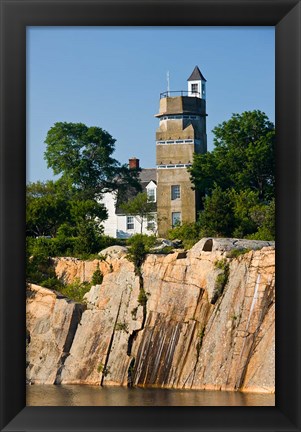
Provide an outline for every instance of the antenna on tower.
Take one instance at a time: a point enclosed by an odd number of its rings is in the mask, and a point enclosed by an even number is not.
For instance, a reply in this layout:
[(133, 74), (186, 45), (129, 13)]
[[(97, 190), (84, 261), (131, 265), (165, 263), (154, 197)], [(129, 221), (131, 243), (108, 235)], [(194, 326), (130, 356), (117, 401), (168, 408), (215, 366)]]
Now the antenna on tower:
[(170, 78), (169, 71), (167, 71), (167, 96), (169, 96), (170, 88)]

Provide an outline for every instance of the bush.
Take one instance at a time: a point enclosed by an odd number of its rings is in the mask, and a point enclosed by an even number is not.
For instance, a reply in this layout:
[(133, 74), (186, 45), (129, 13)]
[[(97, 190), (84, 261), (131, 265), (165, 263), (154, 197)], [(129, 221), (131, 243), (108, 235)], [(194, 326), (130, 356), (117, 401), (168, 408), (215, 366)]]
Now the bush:
[(236, 258), (241, 255), (248, 253), (251, 250), (247, 248), (243, 248), (241, 249), (233, 249), (227, 253), (228, 258)]
[(26, 281), (29, 283), (41, 284), (41, 282), (47, 279), (51, 279), (56, 278), (52, 260), (49, 256), (48, 249), (45, 245), (44, 239), (40, 239), (26, 238)]
[(124, 332), (128, 333), (128, 325), (127, 323), (117, 322), (115, 328), (116, 331), (126, 331)]
[(198, 335), (198, 339), (196, 348), (197, 352), (197, 355), (198, 357), (203, 343), (203, 339), (205, 334), (205, 326), (203, 326), (200, 330)]
[(216, 261), (215, 264), (215, 268), (221, 270), (223, 270), (222, 271), (216, 278), (214, 290), (211, 302), (211, 304), (215, 304), (219, 297), (221, 296), (228, 281), (229, 275), (229, 264), (226, 259), (221, 259), (223, 260)]
[(99, 252), (99, 243), (100, 237), (96, 231), (94, 223), (86, 221), (82, 221), (78, 226), (78, 236), (76, 239), (74, 246), (74, 254), (78, 255), (87, 254), (94, 254)]
[[(27, 257), (41, 255), (48, 257), (52, 257), (67, 256), (76, 257), (80, 259), (93, 259), (98, 258), (98, 252), (110, 246), (118, 244), (119, 245), (124, 245), (127, 240), (121, 239), (116, 239), (108, 236), (98, 235), (94, 230), (93, 225), (89, 227), (83, 228), (81, 235), (77, 237), (68, 236), (68, 234), (73, 234), (72, 230), (68, 225), (64, 224), (59, 228), (57, 237), (53, 238), (40, 238), (28, 237), (26, 238), (27, 246)], [(87, 237), (85, 237), (85, 229), (86, 231)]]
[(147, 302), (147, 296), (143, 288), (140, 288), (140, 289), (137, 301), (138, 301), (138, 304), (144, 307), (146, 306)]
[(185, 249), (189, 249), (196, 243), (200, 240), (200, 231), (198, 223), (183, 223), (183, 224), (175, 227), (168, 231), (168, 239), (172, 240), (177, 239), (181, 240), (183, 244)]
[(254, 209), (251, 215), (252, 219), (257, 223), (258, 227), (257, 232), (248, 236), (249, 239), (272, 241), (275, 240), (276, 229), (275, 224), (275, 199), (272, 199), (270, 203), (260, 208)]
[(128, 260), (134, 263), (135, 269), (136, 274), (140, 274), (140, 270), (143, 263), (152, 246), (154, 246), (156, 240), (155, 236), (149, 236), (141, 234), (136, 234), (129, 239), (128, 242), (129, 247), (127, 256)]
[(60, 292), (65, 296), (76, 302), (78, 302), (82, 303), (83, 301), (83, 297), (91, 288), (91, 284), (87, 282), (80, 282), (77, 278), (74, 282), (66, 285), (62, 285), (60, 288)]
[(100, 269), (98, 263), (98, 266), (94, 273), (93, 273), (91, 281), (92, 283), (92, 285), (101, 285), (103, 281), (103, 274)]
[(110, 373), (110, 369), (107, 365), (106, 369), (103, 364), (103, 363), (100, 362), (97, 367), (97, 371), (98, 373), (102, 373), (104, 375), (102, 376), (106, 376)]
[(62, 282), (56, 277), (51, 277), (47, 279), (46, 279), (41, 282), (40, 281), (40, 286), (50, 289), (58, 291), (61, 291), (64, 286)]

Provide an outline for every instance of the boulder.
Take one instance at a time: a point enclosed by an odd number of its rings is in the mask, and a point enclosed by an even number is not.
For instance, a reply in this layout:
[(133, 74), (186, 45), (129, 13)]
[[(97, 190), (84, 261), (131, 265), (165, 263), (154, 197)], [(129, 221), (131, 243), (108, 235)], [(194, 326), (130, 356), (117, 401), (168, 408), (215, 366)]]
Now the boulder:
[(243, 250), (258, 250), (264, 247), (275, 247), (275, 241), (268, 241), (252, 240), (232, 238), (203, 238), (190, 249), (193, 254), (199, 254), (202, 252), (211, 252), (213, 251), (228, 252), (234, 249)]
[(97, 254), (103, 257), (109, 257), (113, 259), (119, 259), (125, 256), (128, 252), (128, 248), (124, 246), (117, 245), (113, 246), (108, 247)]

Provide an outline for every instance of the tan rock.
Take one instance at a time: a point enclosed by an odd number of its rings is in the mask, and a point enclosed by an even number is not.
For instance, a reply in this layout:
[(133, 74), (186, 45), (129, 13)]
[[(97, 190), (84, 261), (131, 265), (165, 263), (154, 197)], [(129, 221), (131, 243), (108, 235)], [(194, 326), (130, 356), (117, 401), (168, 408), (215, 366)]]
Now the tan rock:
[(83, 306), (60, 296), (52, 291), (32, 284), (28, 287), (27, 294), (26, 316), (27, 338), (27, 368), (26, 370), (27, 380), (32, 383), (53, 384), (60, 381), (60, 375), (61, 369), (68, 354), (83, 310)]
[[(36, 297), (28, 300), (27, 309), (31, 340), (29, 346), (28, 357), (31, 365), (29, 377), (37, 382), (54, 382), (57, 375), (63, 384), (79, 383), (92, 384), (153, 386), (162, 387), (275, 392), (275, 344), (274, 335), (275, 313), (274, 283), (275, 269), (275, 249), (270, 246), (248, 252), (235, 258), (227, 257), (227, 250), (204, 251), (204, 240), (185, 254), (149, 255), (142, 267), (142, 281), (134, 272), (133, 264), (127, 261), (124, 255), (108, 257), (100, 265), (105, 276), (102, 284), (92, 288), (86, 296), (88, 308), (83, 314), (67, 356), (60, 367), (60, 357), (65, 336), (62, 328), (57, 334), (51, 327), (61, 325), (64, 313), (68, 324), (71, 313), (71, 303), (56, 297), (50, 290), (36, 289)], [(78, 277), (88, 281), (99, 261), (84, 262), (72, 259), (56, 259), (56, 272), (67, 280)], [(216, 296), (216, 278), (225, 270), (216, 268), (216, 262), (222, 260), (229, 264), (229, 276), (223, 290)], [(141, 283), (148, 299), (145, 309), (138, 301)], [(38, 360), (39, 351), (43, 352), (45, 345), (47, 354), (54, 360), (51, 364), (44, 355)], [(56, 343), (47, 345), (45, 334)], [(55, 305), (60, 302), (61, 308)], [(49, 368), (48, 377), (45, 371)]]

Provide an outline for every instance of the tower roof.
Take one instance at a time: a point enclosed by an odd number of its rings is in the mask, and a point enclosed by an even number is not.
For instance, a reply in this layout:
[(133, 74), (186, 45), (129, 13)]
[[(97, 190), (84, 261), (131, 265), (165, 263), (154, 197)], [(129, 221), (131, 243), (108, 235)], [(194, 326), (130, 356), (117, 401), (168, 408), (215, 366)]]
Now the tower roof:
[(187, 81), (196, 81), (200, 80), (207, 81), (202, 74), (198, 66), (195, 66), (195, 67), (192, 73), (188, 79)]

